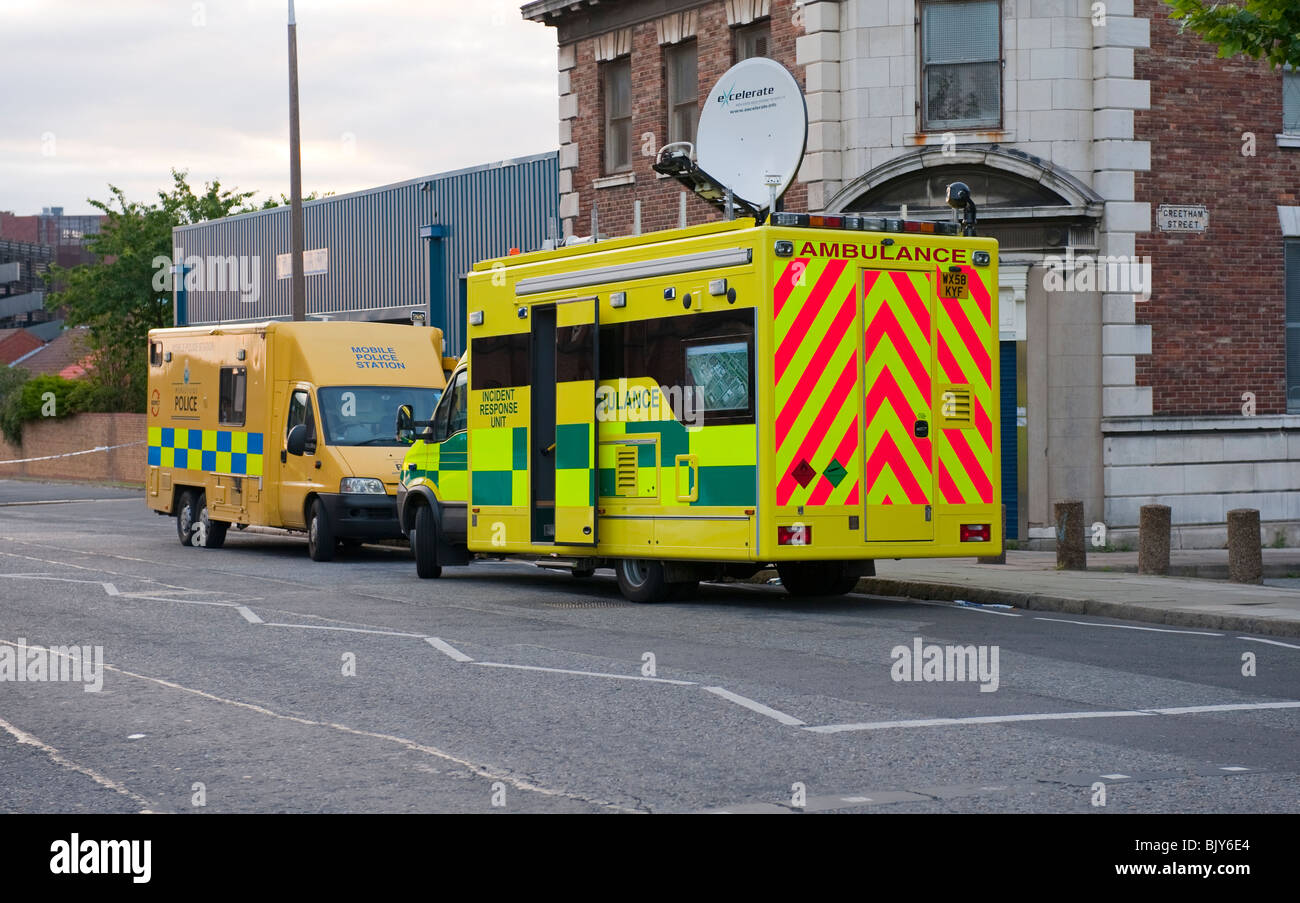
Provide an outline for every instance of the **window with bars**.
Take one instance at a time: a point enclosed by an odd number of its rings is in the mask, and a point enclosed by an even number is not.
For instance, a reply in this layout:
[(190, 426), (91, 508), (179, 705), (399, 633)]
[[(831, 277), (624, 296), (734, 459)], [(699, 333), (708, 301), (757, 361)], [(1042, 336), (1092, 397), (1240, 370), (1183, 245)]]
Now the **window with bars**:
[(770, 20), (766, 20), (734, 29), (734, 59), (736, 63), (753, 57), (768, 57), (770, 41)]
[(698, 117), (698, 53), (696, 41), (689, 41), (667, 49), (665, 57), (668, 99), (668, 142), (695, 142)]
[(625, 58), (604, 64), (603, 81), (605, 116), (605, 171), (610, 174), (631, 169), (631, 114), (630, 59)]
[(1000, 0), (927, 0), (922, 4), (921, 27), (922, 63), (922, 127), (925, 131), (998, 127), (1001, 123), (1001, 27)]
[(1286, 387), (1287, 413), (1292, 414), (1300, 413), (1300, 240), (1292, 240), (1285, 243), (1286, 361)]
[(1283, 134), (1300, 136), (1300, 72), (1287, 70), (1283, 74)]

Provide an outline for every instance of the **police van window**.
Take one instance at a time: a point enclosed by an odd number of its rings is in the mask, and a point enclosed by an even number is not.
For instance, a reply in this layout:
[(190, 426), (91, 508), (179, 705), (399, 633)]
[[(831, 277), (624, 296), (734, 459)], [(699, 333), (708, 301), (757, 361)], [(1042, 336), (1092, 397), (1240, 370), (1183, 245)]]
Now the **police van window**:
[(163, 362), (162, 342), (152, 342), (150, 345), (150, 362), (151, 366), (161, 366)]
[(365, 446), (398, 447), (410, 444), (395, 434), (396, 410), (402, 405), (410, 405), (414, 421), (430, 420), (441, 391), (430, 388), (383, 386), (333, 386), (319, 388), (317, 392), (322, 432), (326, 444), (334, 446)]
[(219, 388), (219, 424), (241, 425), (245, 424), (245, 415), (247, 371), (245, 367), (229, 367), (220, 369)]
[(295, 425), (304, 424), (307, 430), (306, 450), (310, 453), (314, 453), (316, 436), (315, 425), (309, 393), (302, 388), (294, 391), (290, 401), (286, 431), (286, 438), (288, 433)]

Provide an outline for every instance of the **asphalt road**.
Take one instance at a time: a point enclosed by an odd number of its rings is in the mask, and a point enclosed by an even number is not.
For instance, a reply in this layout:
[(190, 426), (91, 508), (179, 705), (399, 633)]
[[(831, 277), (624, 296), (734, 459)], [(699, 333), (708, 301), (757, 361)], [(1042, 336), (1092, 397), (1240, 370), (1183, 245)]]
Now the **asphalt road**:
[[(88, 693), (82, 681), (16, 681), (0, 648), (0, 812), (451, 812), (904, 811), (904, 812), (1300, 812), (1300, 644), (1063, 615), (852, 596), (811, 602), (790, 599), (776, 586), (706, 585), (689, 601), (644, 607), (623, 601), (608, 571), (585, 581), (513, 562), (448, 569), (441, 580), (420, 581), (406, 552), (373, 546), (321, 565), (308, 560), (304, 539), (232, 530), (222, 551), (180, 547), (172, 521), (148, 512), (138, 492), (0, 481), (0, 645), (103, 647), (102, 690)], [(913, 643), (985, 647), (985, 688), (979, 680), (896, 680), (895, 648)], [(1255, 676), (1243, 676), (1243, 654), (1253, 653)]]

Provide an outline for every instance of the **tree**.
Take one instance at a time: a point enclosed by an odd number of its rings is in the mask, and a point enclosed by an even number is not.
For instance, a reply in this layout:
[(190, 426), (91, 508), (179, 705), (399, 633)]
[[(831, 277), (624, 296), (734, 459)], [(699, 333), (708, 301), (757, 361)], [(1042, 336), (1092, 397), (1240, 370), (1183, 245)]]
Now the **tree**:
[(1180, 22), (1180, 32), (1191, 31), (1210, 43), (1217, 45), (1219, 58), (1227, 58), (1242, 55), (1255, 59), (1265, 59), (1273, 69), (1285, 65), (1300, 66), (1300, 0), (1243, 0), (1233, 3), (1207, 2), (1203, 0), (1166, 0), (1172, 8), (1171, 17)]
[(158, 201), (150, 205), (128, 200), (120, 189), (109, 184), (109, 201), (88, 201), (107, 216), (99, 233), (89, 238), (87, 248), (99, 258), (98, 262), (70, 268), (53, 266), (45, 278), (52, 290), (45, 300), (47, 309), (65, 308), (68, 322), (89, 327), (89, 350), (94, 366), (87, 378), (95, 384), (98, 397), (122, 411), (145, 411), (147, 376), (147, 330), (172, 325), (172, 297), (155, 289), (155, 259), (172, 255), (172, 228), (237, 213), (253, 192), (227, 191), (216, 181), (205, 183), (202, 193), (196, 194), (187, 183), (187, 172), (172, 170), (172, 190), (158, 192)]

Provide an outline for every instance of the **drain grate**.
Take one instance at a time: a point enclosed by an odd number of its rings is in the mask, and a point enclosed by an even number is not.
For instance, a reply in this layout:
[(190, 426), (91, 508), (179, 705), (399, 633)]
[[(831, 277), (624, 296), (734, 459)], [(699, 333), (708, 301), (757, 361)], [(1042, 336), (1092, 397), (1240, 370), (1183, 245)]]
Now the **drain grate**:
[(625, 601), (587, 600), (552, 602), (542, 602), (543, 607), (562, 609), (583, 609), (625, 607), (631, 607), (632, 603)]

